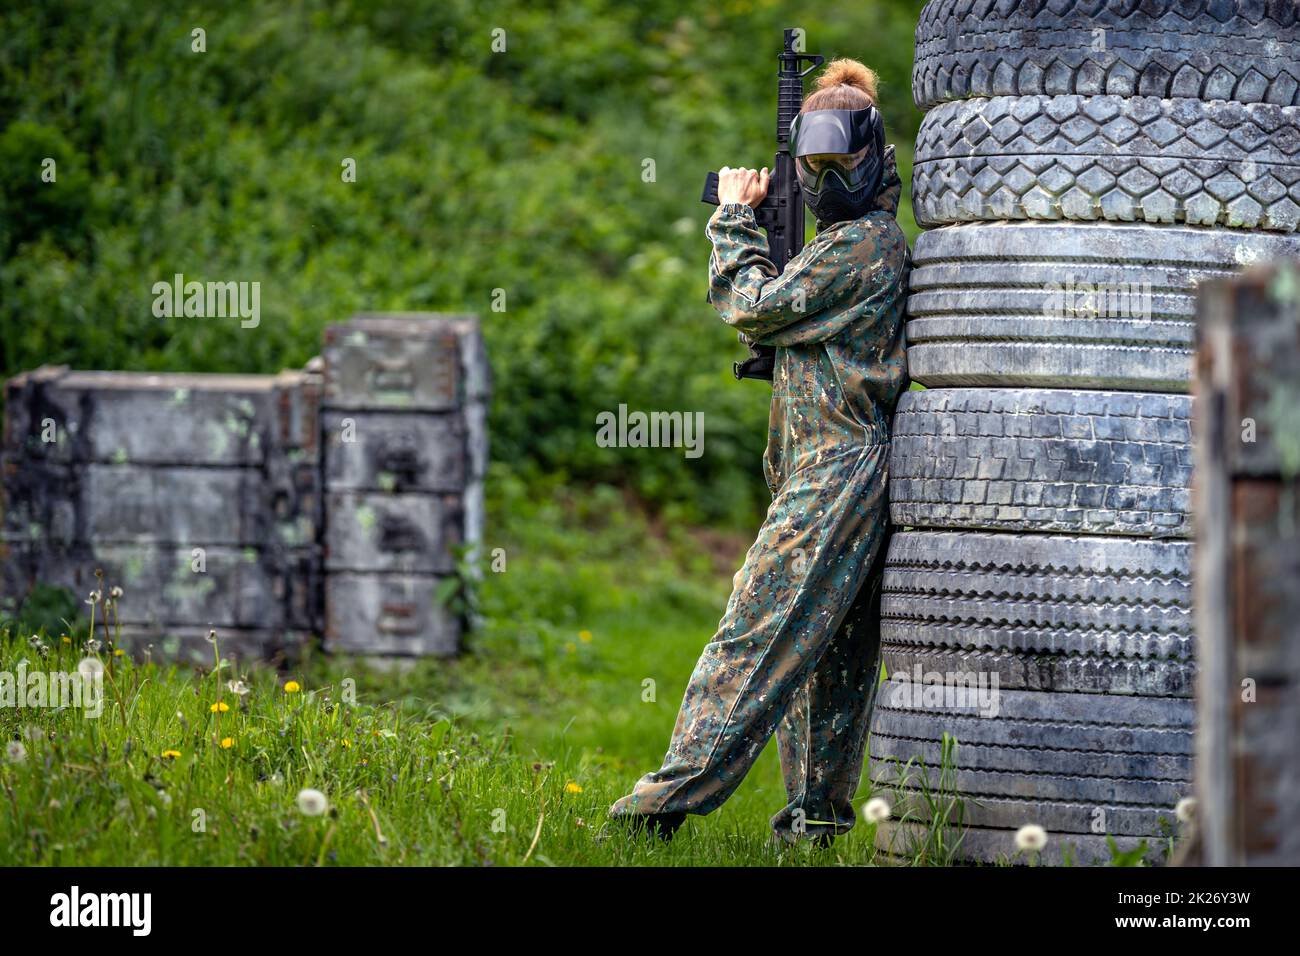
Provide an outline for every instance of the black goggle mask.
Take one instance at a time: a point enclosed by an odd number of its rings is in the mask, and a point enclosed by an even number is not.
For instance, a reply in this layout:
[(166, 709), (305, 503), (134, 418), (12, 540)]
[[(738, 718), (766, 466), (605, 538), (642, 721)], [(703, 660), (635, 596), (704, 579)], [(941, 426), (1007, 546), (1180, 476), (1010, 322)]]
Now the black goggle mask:
[[(795, 163), (796, 174), (808, 206), (823, 221), (834, 221), (861, 216), (870, 210), (882, 181), (885, 139), (883, 119), (874, 105), (855, 110), (834, 109), (810, 111), (798, 114), (791, 124), (789, 148)], [(818, 157), (815, 168), (808, 157)], [(862, 158), (855, 162), (856, 154), (864, 152)]]

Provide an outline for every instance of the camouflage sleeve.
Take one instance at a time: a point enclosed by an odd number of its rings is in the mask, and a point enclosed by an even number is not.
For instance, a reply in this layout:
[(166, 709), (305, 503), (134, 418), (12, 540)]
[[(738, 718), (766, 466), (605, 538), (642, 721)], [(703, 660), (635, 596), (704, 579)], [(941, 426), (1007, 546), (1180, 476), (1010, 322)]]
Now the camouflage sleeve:
[(706, 232), (714, 246), (710, 262), (710, 300), (725, 321), (756, 343), (786, 346), (820, 341), (833, 337), (862, 315), (861, 298), (879, 287), (883, 294), (899, 271), (889, 266), (897, 258), (901, 267), (903, 251), (883, 248), (886, 232), (875, 219), (866, 219), (815, 238), (779, 274), (766, 253), (766, 242), (748, 205), (728, 204), (720, 207), (709, 220)]

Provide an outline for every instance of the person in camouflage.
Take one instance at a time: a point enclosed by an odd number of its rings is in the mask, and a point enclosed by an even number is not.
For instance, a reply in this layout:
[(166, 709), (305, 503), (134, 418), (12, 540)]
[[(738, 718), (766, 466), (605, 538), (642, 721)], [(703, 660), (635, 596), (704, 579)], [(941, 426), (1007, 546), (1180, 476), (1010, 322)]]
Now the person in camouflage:
[[(903, 324), (909, 256), (905, 238), (895, 219), (901, 186), (891, 145), (871, 211), (852, 221), (818, 222), (816, 237), (777, 275), (751, 208), (767, 191), (767, 170), (722, 171), (719, 206), (706, 227), (714, 248), (710, 263), (710, 299), (725, 322), (754, 342), (777, 347), (764, 474), (774, 500), (738, 574), (722, 620), (691, 675), (664, 762), (610, 809), (611, 816), (669, 838), (687, 814), (708, 814), (733, 793), (775, 731), (788, 803), (771, 821), (775, 835), (789, 843), (806, 836), (824, 844), (855, 825), (852, 800), (861, 776), (866, 738), (879, 679), (879, 587), (888, 527), (886, 488), (890, 417), (898, 395), (907, 386)], [(821, 80), (820, 90), (851, 85), (874, 96), (874, 75), (854, 61), (836, 61)], [(817, 104), (811, 95), (803, 108), (843, 108), (844, 90), (839, 103)]]

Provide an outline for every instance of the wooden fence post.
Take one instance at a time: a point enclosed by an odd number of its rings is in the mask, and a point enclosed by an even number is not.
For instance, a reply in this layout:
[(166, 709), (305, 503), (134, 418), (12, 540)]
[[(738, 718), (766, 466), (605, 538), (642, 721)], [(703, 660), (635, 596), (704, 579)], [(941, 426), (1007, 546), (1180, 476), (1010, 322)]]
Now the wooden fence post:
[(1200, 861), (1210, 866), (1300, 864), (1300, 513), (1300, 265), (1284, 263), (1201, 286), (1198, 330), (1194, 508), (1196, 533), (1194, 580), (1199, 662), (1196, 779)]

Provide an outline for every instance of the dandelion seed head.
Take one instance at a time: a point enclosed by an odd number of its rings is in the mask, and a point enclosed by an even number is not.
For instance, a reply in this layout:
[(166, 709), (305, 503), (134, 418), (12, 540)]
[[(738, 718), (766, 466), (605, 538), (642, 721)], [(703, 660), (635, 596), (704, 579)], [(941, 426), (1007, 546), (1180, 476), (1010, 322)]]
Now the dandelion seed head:
[(325, 794), (318, 790), (310, 788), (306, 788), (298, 792), (296, 800), (299, 811), (306, 816), (320, 816), (327, 812), (329, 804)]
[(891, 808), (887, 801), (880, 797), (871, 797), (863, 807), (863, 817), (869, 823), (878, 823), (889, 818), (891, 814)]
[(1037, 824), (1026, 824), (1018, 829), (1015, 836), (1016, 847), (1022, 851), (1041, 851), (1047, 843), (1048, 835), (1045, 829)]

